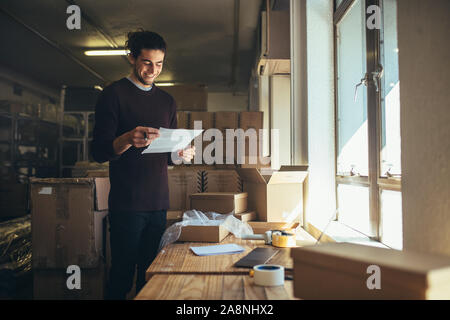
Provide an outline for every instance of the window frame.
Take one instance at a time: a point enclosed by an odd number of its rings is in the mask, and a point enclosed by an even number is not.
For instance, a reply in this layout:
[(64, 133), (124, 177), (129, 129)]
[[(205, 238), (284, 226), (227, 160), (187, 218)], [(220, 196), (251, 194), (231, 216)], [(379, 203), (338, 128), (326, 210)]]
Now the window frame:
[[(338, 196), (338, 185), (341, 184), (369, 187), (369, 208), (370, 232), (366, 235), (372, 239), (382, 242), (381, 222), (381, 194), (382, 190), (401, 191), (401, 177), (390, 177), (382, 176), (381, 171), (381, 151), (382, 139), (381, 130), (382, 90), (377, 91), (372, 81), (365, 87), (367, 94), (367, 104), (368, 150), (368, 176), (363, 176), (341, 175), (337, 173), (338, 143), (339, 136), (338, 115), (338, 54), (337, 50), (338, 46), (338, 26), (343, 20), (352, 7), (357, 1), (361, 1), (365, 8), (365, 12), (370, 5), (376, 5), (382, 8), (382, 0), (343, 0), (339, 6), (336, 6), (337, 1), (334, 1), (333, 29), (334, 35), (334, 76), (335, 90), (334, 94), (335, 130), (335, 160), (336, 184), (335, 188), (337, 205), (339, 209)], [(366, 73), (370, 74), (375, 71), (382, 62), (381, 49), (381, 30), (365, 28), (366, 32)], [(339, 211), (336, 218), (339, 221)]]

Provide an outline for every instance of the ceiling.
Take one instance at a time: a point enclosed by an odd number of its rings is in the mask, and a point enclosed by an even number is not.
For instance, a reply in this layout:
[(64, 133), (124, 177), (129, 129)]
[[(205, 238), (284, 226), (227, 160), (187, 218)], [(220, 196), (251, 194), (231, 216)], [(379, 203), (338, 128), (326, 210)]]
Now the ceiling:
[[(251, 69), (255, 62), (257, 31), (260, 13), (266, 2), (262, 0), (124, 0), (42, 0), (38, 1), (20, 0), (2, 0), (0, 6), (0, 31), (2, 42), (0, 49), (0, 63), (16, 71), (24, 74), (50, 87), (59, 88), (63, 85), (74, 86), (85, 86), (102, 85), (121, 78), (129, 73), (130, 67), (124, 56), (98, 57), (89, 57), (84, 55), (84, 50), (123, 47), (127, 32), (142, 28), (160, 33), (165, 39), (168, 45), (167, 57), (163, 72), (157, 80), (184, 83), (196, 83), (208, 85), (209, 91), (226, 91), (243, 92), (247, 91)], [(78, 5), (82, 13), (81, 30), (70, 30), (66, 27), (67, 7), (72, 4)], [(271, 2), (274, 9), (283, 9), (288, 1)], [(235, 12), (239, 12), (239, 21), (235, 20)], [(239, 10), (234, 10), (237, 3)]]

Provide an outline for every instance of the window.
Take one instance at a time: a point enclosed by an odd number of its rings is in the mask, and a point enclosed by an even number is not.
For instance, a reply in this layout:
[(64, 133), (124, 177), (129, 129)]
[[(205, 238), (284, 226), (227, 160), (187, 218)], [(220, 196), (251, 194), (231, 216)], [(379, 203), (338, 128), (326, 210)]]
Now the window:
[[(400, 113), (396, 11), (397, 5), (396, 0), (337, 0), (335, 6), (334, 23), (335, 27), (336, 137), (336, 157), (338, 220), (350, 227), (393, 248), (402, 249), (401, 193), (400, 128)], [(375, 24), (375, 28), (369, 28), (367, 24), (368, 19)], [(373, 4), (378, 11), (369, 10)]]

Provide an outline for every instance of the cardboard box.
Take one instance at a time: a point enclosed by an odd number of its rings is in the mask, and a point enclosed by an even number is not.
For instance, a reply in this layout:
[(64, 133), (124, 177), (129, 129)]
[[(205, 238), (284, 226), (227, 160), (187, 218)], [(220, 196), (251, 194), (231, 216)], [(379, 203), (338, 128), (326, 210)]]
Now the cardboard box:
[(249, 212), (239, 213), (235, 213), (234, 216), (238, 219), (244, 222), (247, 222), (252, 221), (256, 219), (257, 215), (255, 211), (251, 211)]
[[(294, 293), (296, 297), (304, 299), (450, 299), (450, 257), (433, 255), (408, 251), (403, 251), (346, 243), (333, 243), (314, 246), (302, 247), (291, 249), (291, 255), (294, 261)], [(370, 290), (367, 285), (377, 285), (375, 278), (378, 273), (379, 277), (379, 289), (374, 288)], [(378, 272), (368, 267), (375, 266), (379, 267)]]
[(249, 221), (248, 223), (252, 228), (254, 233), (257, 234), (263, 234), (267, 231), (275, 230), (290, 231), (295, 233), (295, 230), (301, 226), (298, 222), (284, 222), (280, 223), (274, 222)]
[(307, 175), (306, 167), (299, 168), (297, 167), (281, 167), (279, 171), (275, 171), (269, 176), (255, 168), (240, 168), (236, 169), (243, 181), (244, 191), (248, 193), (248, 206), (250, 210), (255, 210), (258, 214), (258, 220), (268, 222), (299, 222), (303, 225), (303, 183)]
[(102, 300), (105, 298), (106, 288), (105, 266), (103, 264), (94, 269), (86, 268), (80, 268), (81, 289), (69, 289), (67, 286), (67, 280), (73, 273), (67, 273), (67, 269), (55, 269), (33, 270), (33, 299), (38, 300)]
[(175, 223), (182, 221), (184, 211), (178, 210), (174, 211), (167, 211), (166, 218), (167, 219), (166, 228), (167, 228), (174, 224)]
[(177, 109), (181, 111), (207, 111), (207, 88), (203, 85), (177, 85), (173, 86), (168, 86), (161, 89), (172, 95), (175, 100), (177, 105)]
[(247, 211), (247, 193), (221, 192), (206, 192), (202, 193), (198, 193), (190, 195), (191, 203), (191, 209), (195, 209), (204, 212), (214, 212), (223, 214), (227, 214), (232, 212), (237, 213), (241, 213)]
[(185, 167), (174, 167), (168, 169), (169, 198), (169, 210), (184, 210), (190, 208), (190, 195), (196, 193), (203, 191), (202, 186), (203, 186), (202, 177), (202, 170), (193, 168)]
[(214, 113), (212, 112), (194, 112), (194, 111), (190, 113), (189, 126), (192, 129), (194, 129), (194, 122), (197, 121), (201, 121), (202, 123), (202, 129), (206, 130), (212, 128), (214, 128)]
[(237, 129), (239, 126), (239, 112), (221, 111), (219, 112), (215, 112), (215, 125), (214, 127), (222, 131), (226, 130), (227, 129)]
[(246, 111), (244, 112), (240, 112), (239, 119), (239, 127), (245, 130), (252, 128), (259, 132), (259, 130), (263, 128), (263, 112), (257, 111)]
[(189, 113), (184, 111), (177, 111), (177, 127), (180, 129), (189, 129)]
[(222, 133), (223, 139), (223, 162), (228, 164), (232, 164), (229, 162), (227, 162), (226, 151), (229, 145), (230, 151), (233, 150), (234, 156), (229, 159), (234, 161), (231, 163), (236, 163), (237, 155), (237, 139), (235, 136), (233, 141), (227, 141), (226, 136), (226, 129), (232, 129), (234, 130), (239, 128), (239, 112), (232, 112), (224, 111), (222, 112), (216, 112), (215, 117), (215, 128), (219, 129)]
[[(214, 113), (212, 112), (191, 112), (190, 114), (189, 125), (191, 129), (195, 129), (194, 122), (196, 121), (200, 121), (202, 122), (201, 127), (203, 130), (207, 130), (213, 128), (214, 126)], [(208, 145), (212, 142), (210, 141), (204, 141), (203, 137), (204, 133), (204, 131), (202, 134), (194, 139), (193, 145), (196, 146), (196, 153), (202, 152), (201, 153), (203, 156), (203, 152), (207, 145)]]
[(243, 189), (242, 180), (236, 171), (237, 170), (204, 170), (203, 188), (205, 192), (235, 192), (237, 193), (242, 192)]
[(230, 232), (221, 225), (209, 226), (200, 225), (196, 226), (192, 225), (193, 226), (186, 226), (182, 228), (180, 237), (177, 241), (198, 242), (221, 242)]
[(101, 182), (110, 181), (106, 178), (48, 178), (44, 179), (32, 178), (30, 182), (31, 188), (31, 214), (32, 222), (33, 268), (65, 268), (69, 265), (77, 265), (83, 268), (96, 268), (103, 256), (104, 221), (107, 211), (95, 211), (95, 202), (98, 207), (102, 205), (102, 197), (98, 196), (102, 187)]

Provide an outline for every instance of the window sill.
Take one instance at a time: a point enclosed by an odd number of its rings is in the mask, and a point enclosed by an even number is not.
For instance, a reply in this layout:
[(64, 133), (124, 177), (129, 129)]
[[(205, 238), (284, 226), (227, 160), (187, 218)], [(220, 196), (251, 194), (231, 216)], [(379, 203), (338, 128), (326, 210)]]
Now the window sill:
[[(389, 247), (378, 241), (372, 239), (361, 233), (356, 231), (349, 227), (337, 221), (332, 221), (328, 226), (325, 232), (320, 240), (320, 243), (331, 242), (346, 242), (358, 244), (378, 247), (385, 248), (389, 249)], [(312, 224), (308, 222), (306, 229), (317, 241), (323, 231)]]

